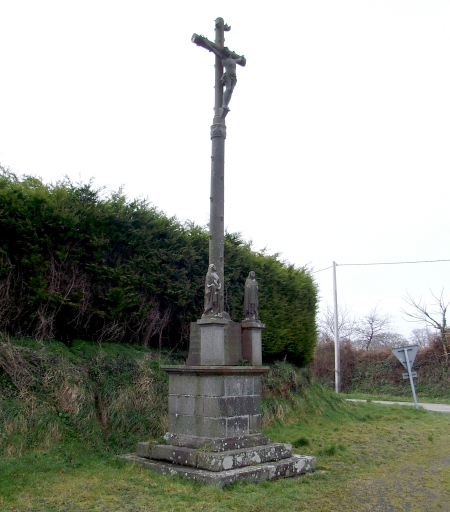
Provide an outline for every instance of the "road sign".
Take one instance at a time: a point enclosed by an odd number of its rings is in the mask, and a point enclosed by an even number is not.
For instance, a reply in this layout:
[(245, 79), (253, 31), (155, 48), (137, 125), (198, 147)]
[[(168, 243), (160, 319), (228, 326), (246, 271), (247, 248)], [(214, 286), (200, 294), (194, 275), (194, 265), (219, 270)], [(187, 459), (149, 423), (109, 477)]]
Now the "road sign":
[(419, 345), (412, 345), (404, 347), (397, 348), (392, 350), (392, 352), (398, 359), (406, 369), (408, 369), (407, 360), (406, 362), (405, 350), (408, 355), (409, 363), (410, 367), (412, 367), (418, 351)]
[(417, 399), (414, 384), (413, 377), (417, 376), (417, 372), (412, 372), (412, 366), (418, 351), (418, 345), (412, 345), (404, 347), (397, 348), (392, 350), (392, 352), (398, 359), (402, 364), (408, 371), (407, 373), (403, 373), (403, 378), (409, 378), (415, 404), (415, 408), (418, 409)]

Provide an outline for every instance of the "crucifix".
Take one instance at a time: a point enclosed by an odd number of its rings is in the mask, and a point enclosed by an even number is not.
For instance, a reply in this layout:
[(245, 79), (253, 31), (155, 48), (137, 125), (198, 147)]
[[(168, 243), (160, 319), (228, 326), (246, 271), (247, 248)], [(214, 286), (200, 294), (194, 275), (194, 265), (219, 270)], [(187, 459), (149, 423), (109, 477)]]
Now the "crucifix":
[[(209, 41), (206, 37), (196, 34), (192, 35), (192, 42), (215, 54), (215, 94), (214, 117), (211, 129), (212, 150), (211, 163), (210, 225), (209, 244), (209, 265), (215, 265), (220, 282), (224, 283), (224, 158), (226, 131), (225, 118), (229, 111), (228, 105), (236, 84), (236, 65), (245, 66), (246, 58), (237, 54), (224, 46), (224, 32), (232, 28), (225, 24), (223, 18), (216, 18), (215, 23), (215, 42)], [(219, 298), (217, 310), (212, 313), (229, 319), (229, 315), (224, 311), (223, 284), (218, 290)]]

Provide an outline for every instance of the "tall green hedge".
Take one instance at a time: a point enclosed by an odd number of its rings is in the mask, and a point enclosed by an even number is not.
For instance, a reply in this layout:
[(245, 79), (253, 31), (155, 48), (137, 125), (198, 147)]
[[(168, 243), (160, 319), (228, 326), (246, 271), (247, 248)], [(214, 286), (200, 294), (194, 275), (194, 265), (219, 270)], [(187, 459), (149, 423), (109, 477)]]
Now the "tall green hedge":
[[(182, 224), (175, 218), (169, 218), (145, 200), (128, 200), (121, 191), (109, 194), (88, 184), (73, 184), (69, 179), (48, 186), (35, 177), (19, 177), (0, 167), (0, 329), (16, 336), (26, 335), (36, 338), (56, 339), (69, 344), (76, 338), (80, 339), (135, 343), (146, 346), (155, 344), (186, 349), (190, 323), (202, 314), (204, 279), (208, 264), (208, 234), (206, 229), (191, 223)], [(263, 336), (263, 348), (266, 359), (286, 358), (302, 366), (312, 360), (316, 337), (315, 319), (317, 296), (315, 285), (307, 269), (298, 269), (279, 260), (278, 256), (257, 252), (237, 234), (227, 233), (225, 241), (225, 293), (226, 307), (234, 321), (241, 321), (245, 278), (250, 270), (255, 270), (260, 288), (260, 316), (267, 326)]]

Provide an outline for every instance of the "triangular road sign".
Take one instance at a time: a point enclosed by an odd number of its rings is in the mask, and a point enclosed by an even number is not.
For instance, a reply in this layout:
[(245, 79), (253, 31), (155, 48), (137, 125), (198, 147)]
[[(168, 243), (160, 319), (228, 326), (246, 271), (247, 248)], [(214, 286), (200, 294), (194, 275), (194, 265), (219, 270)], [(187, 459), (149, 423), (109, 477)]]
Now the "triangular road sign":
[(392, 349), (392, 352), (398, 359), (407, 370), (407, 365), (405, 353), (405, 349), (409, 360), (410, 368), (412, 368), (415, 359), (418, 351), (419, 345), (413, 345), (409, 346)]

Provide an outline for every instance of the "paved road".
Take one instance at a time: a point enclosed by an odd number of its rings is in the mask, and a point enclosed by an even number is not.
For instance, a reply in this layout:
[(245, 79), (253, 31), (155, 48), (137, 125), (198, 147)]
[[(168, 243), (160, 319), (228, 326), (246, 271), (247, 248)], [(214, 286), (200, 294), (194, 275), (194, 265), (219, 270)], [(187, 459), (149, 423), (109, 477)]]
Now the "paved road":
[[(446, 413), (450, 414), (450, 405), (442, 404), (438, 404), (422, 403), (418, 402), (419, 407), (422, 407), (427, 410), (438, 412)], [(382, 401), (370, 400), (370, 402), (374, 403), (390, 405), (401, 405), (414, 406), (414, 403), (406, 402)], [(355, 399), (347, 399), (348, 401), (359, 402), (367, 402), (367, 400)]]

